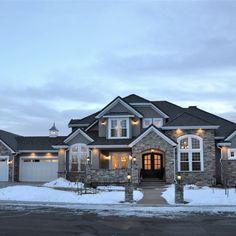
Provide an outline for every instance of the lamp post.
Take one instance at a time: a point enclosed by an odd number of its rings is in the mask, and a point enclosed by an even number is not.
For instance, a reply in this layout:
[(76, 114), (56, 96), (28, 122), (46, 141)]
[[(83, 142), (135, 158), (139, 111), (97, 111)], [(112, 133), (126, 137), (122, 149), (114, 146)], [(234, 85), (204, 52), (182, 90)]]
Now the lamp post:
[(125, 186), (125, 202), (133, 202), (133, 187), (131, 182), (132, 178), (131, 174), (129, 172), (127, 175), (127, 184)]
[(184, 202), (184, 191), (183, 178), (180, 173), (177, 173), (176, 176), (175, 191), (175, 203), (179, 204), (183, 204)]

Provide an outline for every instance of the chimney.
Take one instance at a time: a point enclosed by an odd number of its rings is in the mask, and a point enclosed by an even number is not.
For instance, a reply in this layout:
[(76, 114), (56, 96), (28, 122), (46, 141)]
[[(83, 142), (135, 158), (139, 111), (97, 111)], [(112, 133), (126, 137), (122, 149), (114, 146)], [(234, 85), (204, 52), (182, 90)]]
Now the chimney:
[(53, 125), (49, 130), (49, 137), (54, 138), (58, 136), (59, 132), (60, 131), (56, 128), (55, 123), (54, 121)]

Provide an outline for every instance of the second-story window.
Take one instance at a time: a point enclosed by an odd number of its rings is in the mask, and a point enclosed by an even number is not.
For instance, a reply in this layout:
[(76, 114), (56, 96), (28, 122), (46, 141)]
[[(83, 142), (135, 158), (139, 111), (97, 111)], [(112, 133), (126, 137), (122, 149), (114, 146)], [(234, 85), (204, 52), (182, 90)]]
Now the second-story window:
[(130, 121), (126, 118), (110, 118), (109, 121), (109, 138), (128, 138), (129, 136), (129, 128), (128, 121)]

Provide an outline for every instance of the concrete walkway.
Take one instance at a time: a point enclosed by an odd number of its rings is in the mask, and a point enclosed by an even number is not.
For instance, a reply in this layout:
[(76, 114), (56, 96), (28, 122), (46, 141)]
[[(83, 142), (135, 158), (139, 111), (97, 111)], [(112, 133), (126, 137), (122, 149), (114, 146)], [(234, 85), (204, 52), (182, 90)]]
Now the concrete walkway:
[(138, 203), (139, 204), (149, 204), (168, 205), (168, 204), (165, 199), (161, 196), (163, 191), (168, 187), (166, 186), (167, 187), (162, 186), (164, 187), (148, 188), (142, 188), (141, 190), (144, 196)]

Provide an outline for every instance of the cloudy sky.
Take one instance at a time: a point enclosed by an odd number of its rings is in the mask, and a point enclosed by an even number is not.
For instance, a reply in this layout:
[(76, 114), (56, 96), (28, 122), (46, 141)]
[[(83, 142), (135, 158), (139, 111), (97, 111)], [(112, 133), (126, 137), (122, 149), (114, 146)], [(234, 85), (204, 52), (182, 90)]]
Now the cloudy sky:
[(101, 108), (118, 95), (123, 96), (135, 93), (153, 100), (168, 100), (183, 106), (196, 105), (201, 108), (235, 121), (236, 119), (236, 1), (215, 1), (211, 0), (185, 1), (112, 0), (103, 0), (91, 1), (87, 0), (73, 1), (0, 1), (0, 128), (25, 135), (47, 135), (52, 122), (55, 121), (62, 134), (68, 134), (67, 124), (71, 118), (80, 118)]

